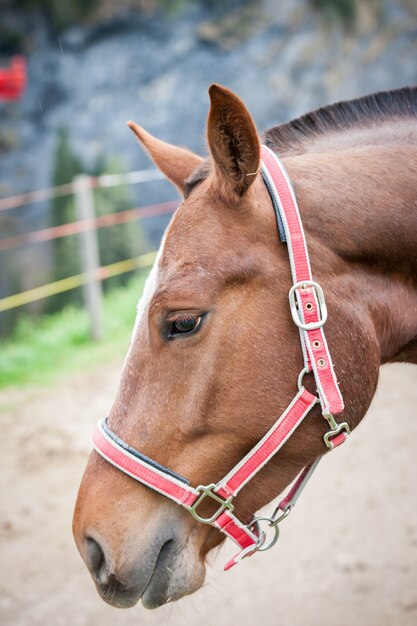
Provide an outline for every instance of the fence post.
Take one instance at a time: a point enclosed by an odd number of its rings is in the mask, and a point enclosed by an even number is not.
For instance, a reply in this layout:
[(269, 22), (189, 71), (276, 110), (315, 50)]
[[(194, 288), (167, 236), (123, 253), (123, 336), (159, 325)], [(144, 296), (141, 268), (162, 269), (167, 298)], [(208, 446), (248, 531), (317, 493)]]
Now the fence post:
[[(101, 309), (102, 307), (102, 290), (101, 283), (97, 276), (97, 271), (100, 265), (97, 231), (95, 227), (84, 230), (80, 234), (82, 271), (87, 274), (87, 280), (83, 287), (84, 300), (90, 319), (91, 336), (95, 340), (101, 340), (103, 335)], [(85, 174), (80, 174), (73, 179), (75, 199), (75, 203), (78, 219), (88, 221), (95, 219), (94, 199), (91, 183), (91, 178)]]

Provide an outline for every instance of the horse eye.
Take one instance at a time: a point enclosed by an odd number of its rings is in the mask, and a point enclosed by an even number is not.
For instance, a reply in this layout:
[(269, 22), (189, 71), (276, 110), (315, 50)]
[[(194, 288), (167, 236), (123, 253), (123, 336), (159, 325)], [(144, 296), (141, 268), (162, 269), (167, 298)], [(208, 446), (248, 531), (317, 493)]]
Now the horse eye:
[(202, 320), (202, 316), (188, 315), (190, 316), (182, 316), (170, 322), (169, 329), (169, 337), (174, 337), (179, 335), (183, 335), (190, 334), (196, 332), (199, 328), (201, 324)]

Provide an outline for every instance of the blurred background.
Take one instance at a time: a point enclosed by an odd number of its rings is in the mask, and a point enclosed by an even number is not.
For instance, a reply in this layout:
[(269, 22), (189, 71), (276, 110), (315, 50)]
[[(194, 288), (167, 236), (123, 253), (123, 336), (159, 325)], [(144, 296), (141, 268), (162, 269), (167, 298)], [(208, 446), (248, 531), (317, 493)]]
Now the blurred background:
[[(417, 83), (417, 0), (70, 0), (0, 0), (0, 421), (3, 433), (2, 522), (3, 570), (0, 574), (0, 617), (5, 624), (96, 624), (127, 624), (138, 618), (147, 624), (209, 624), (221, 615), (247, 625), (258, 619), (256, 598), (243, 611), (236, 598), (249, 593), (247, 582), (263, 600), (265, 625), (278, 623), (273, 587), (265, 597), (256, 582), (275, 566), (274, 559), (244, 572), (213, 583), (214, 596), (192, 599), (185, 609), (164, 609), (152, 618), (139, 607), (125, 615), (106, 607), (99, 601), (70, 540), (70, 518), (76, 490), (89, 449), (88, 434), (96, 419), (109, 410), (134, 321), (136, 304), (164, 229), (179, 200), (175, 189), (162, 179), (125, 125), (131, 118), (162, 139), (205, 154), (205, 124), (208, 108), (207, 88), (212, 81), (226, 85), (243, 98), (261, 131), (331, 102)], [(290, 547), (297, 548), (297, 539), (291, 533), (286, 554), (307, 601), (304, 610), (297, 599), (284, 597), (284, 623), (299, 624), (417, 624), (417, 599), (410, 580), (417, 572), (407, 560), (417, 556), (417, 529), (410, 522), (395, 550), (399, 556), (396, 581), (383, 600), (379, 597), (387, 582), (383, 568), (395, 569), (388, 555), (381, 556), (376, 542), (380, 568), (369, 573), (366, 557), (354, 558), (346, 548), (330, 565), (310, 546), (296, 564)], [(410, 368), (396, 368), (386, 376), (387, 388), (417, 388)], [(313, 562), (326, 574), (331, 566), (340, 584), (337, 595), (317, 584)], [(413, 404), (383, 390), (379, 407), (386, 411), (400, 402), (405, 417)], [(348, 533), (342, 511), (330, 539), (340, 545), (339, 532)], [(350, 617), (339, 620), (333, 611), (344, 601)], [(346, 469), (325, 488), (338, 490)], [(386, 486), (389, 482), (382, 466), (374, 469)], [(351, 540), (358, 545), (363, 539), (359, 528)], [(387, 526), (395, 521), (380, 510)], [(351, 460), (350, 477), (360, 469)], [(369, 564), (376, 559), (370, 542)], [(357, 444), (357, 455), (370, 455)], [(351, 589), (352, 572), (360, 578)], [(406, 453), (397, 462), (404, 465), (409, 459)], [(343, 450), (339, 467), (348, 462)], [(280, 586), (286, 582), (279, 568)], [(382, 450), (376, 447), (375, 464)]]

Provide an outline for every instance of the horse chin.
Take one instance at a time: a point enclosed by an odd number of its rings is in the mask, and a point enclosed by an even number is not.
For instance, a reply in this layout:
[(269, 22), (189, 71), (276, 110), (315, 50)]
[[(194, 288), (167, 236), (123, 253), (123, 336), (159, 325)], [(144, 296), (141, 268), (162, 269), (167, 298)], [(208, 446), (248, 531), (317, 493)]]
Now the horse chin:
[(204, 562), (185, 548), (170, 559), (169, 548), (168, 548), (166, 555), (163, 549), (160, 554), (153, 573), (149, 582), (142, 595), (142, 603), (145, 608), (150, 609), (157, 608), (165, 604), (179, 599), (196, 591), (203, 585), (205, 577), (205, 567)]
[(204, 566), (199, 566), (196, 571), (182, 572), (179, 575), (174, 573), (162, 588), (160, 582), (157, 578), (153, 577), (142, 596), (142, 604), (145, 608), (150, 609), (157, 608), (165, 604), (178, 600), (187, 595), (189, 595), (198, 590), (203, 584), (205, 575)]

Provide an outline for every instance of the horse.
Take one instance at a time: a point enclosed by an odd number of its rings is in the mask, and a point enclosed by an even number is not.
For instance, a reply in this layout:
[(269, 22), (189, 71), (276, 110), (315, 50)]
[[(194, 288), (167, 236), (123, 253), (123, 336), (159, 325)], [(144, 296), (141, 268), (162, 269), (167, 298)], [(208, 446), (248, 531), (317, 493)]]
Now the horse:
[[(328, 315), (325, 331), (343, 407), (344, 438), (357, 426), (366, 413), (376, 390), (380, 365), (391, 362), (417, 363), (417, 88), (404, 88), (329, 105), (260, 134), (240, 97), (216, 83), (209, 88), (210, 108), (207, 124), (208, 158), (157, 139), (132, 121), (129, 125), (162, 173), (176, 186), (183, 198), (168, 227), (138, 305), (137, 316), (116, 399), (98, 438), (117, 449), (114, 457), (106, 456), (98, 444), (91, 454), (79, 490), (73, 521), (74, 540), (102, 598), (113, 606), (128, 607), (138, 602), (151, 609), (196, 591), (204, 582), (206, 556), (225, 539), (219, 528), (219, 516), (236, 515), (236, 527), (255, 542), (241, 552), (244, 558), (262, 546), (265, 536), (252, 517), (332, 448), (322, 439), (339, 424), (316, 401), (317, 376), (308, 368), (299, 343), (303, 332), (296, 303), (288, 307), (288, 294), (293, 284), (286, 245), (278, 239), (276, 207), (261, 170), (265, 155), (280, 162), (302, 220), (315, 283), (294, 287), (312, 290), (320, 332), (324, 331), (324, 303), (315, 284), (325, 292)], [(240, 491), (232, 506), (214, 485), (261, 441), (294, 396), (298, 372), (302, 371), (300, 393), (315, 397), (301, 424)], [(164, 497), (148, 482), (156, 477), (198, 499), (187, 510)], [(127, 457), (148, 476), (137, 483), (122, 464)], [(196, 490), (176, 477), (186, 476), (191, 486), (207, 486)]]

